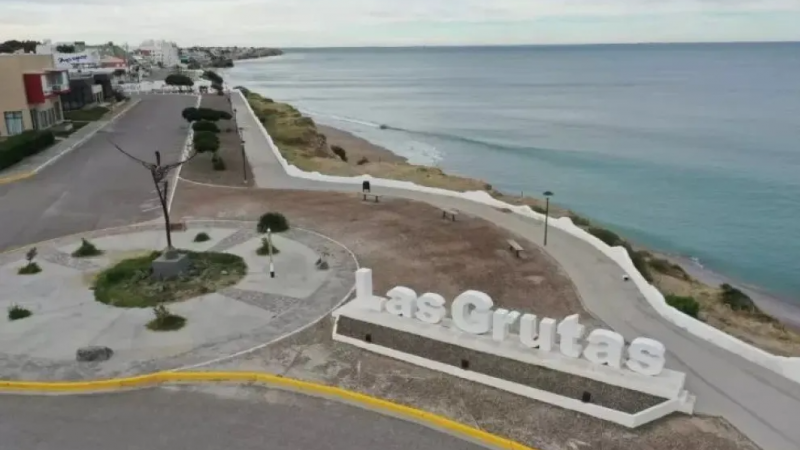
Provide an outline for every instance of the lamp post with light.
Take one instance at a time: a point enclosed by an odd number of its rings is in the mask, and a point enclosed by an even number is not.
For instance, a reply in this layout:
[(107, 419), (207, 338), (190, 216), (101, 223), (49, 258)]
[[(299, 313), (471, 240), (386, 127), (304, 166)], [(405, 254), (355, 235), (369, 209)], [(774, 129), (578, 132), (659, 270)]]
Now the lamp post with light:
[(554, 195), (554, 193), (550, 191), (545, 191), (543, 195), (545, 196), (546, 200), (545, 218), (544, 237), (544, 246), (548, 245), (547, 244), (548, 230), (549, 208), (550, 197)]

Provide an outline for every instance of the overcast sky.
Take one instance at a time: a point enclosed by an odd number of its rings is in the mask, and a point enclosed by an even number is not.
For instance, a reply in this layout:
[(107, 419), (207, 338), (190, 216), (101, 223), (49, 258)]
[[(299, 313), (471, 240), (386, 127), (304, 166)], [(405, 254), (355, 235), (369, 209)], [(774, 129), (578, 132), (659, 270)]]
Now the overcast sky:
[(148, 38), (162, 38), (176, 41), (180, 45), (248, 45), (285, 47), (310, 46), (505, 44), (541, 44), (574, 43), (800, 40), (800, 0), (112, 0), (0, 0), (0, 40), (15, 38), (127, 43), (133, 46)]

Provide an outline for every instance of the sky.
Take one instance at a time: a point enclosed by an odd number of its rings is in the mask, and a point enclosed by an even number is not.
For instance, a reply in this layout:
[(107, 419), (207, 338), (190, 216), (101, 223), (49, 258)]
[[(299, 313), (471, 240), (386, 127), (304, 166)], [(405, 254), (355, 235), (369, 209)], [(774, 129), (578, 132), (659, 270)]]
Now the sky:
[(136, 46), (146, 39), (165, 39), (177, 42), (180, 46), (203, 45), (222, 45), (292, 47), (442, 45), (485, 45), (743, 41), (800, 41), (800, 0), (112, 0), (0, 0), (0, 40), (25, 39), (63, 41), (112, 42)]

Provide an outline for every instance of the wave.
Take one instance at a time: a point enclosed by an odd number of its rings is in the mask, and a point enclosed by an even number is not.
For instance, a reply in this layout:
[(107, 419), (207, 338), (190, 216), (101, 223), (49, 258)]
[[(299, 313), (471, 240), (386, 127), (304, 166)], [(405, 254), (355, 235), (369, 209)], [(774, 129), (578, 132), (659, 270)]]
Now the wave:
[(529, 147), (518, 146), (514, 146), (476, 139), (450, 133), (416, 130), (385, 124), (378, 123), (355, 118), (323, 113), (305, 109), (299, 109), (303, 113), (315, 117), (332, 119), (343, 122), (356, 124), (379, 129), (397, 131), (413, 135), (442, 139), (489, 147), (493, 149), (516, 150), (524, 150)]

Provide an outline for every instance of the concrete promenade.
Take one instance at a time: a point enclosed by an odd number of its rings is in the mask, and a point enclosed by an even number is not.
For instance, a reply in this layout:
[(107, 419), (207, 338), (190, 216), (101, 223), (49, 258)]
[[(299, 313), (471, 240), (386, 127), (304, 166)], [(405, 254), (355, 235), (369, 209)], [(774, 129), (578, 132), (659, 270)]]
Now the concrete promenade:
[[(622, 280), (623, 271), (618, 265), (588, 244), (551, 227), (546, 249), (570, 275), (586, 307), (592, 314), (629, 339), (639, 336), (647, 336), (663, 342), (668, 350), (668, 367), (688, 374), (687, 389), (698, 397), (696, 412), (704, 414), (722, 416), (765, 450), (796, 450), (800, 448), (800, 429), (797, 418), (800, 413), (800, 386), (775, 373), (691, 335), (665, 321), (649, 305), (634, 284)], [(237, 111), (237, 121), (243, 129), (246, 152), (253, 169), (256, 186), (260, 188), (355, 192), (361, 190), (359, 185), (323, 182), (289, 177), (270, 149), (257, 121), (249, 112), (240, 96), (233, 95), (233, 105)], [(437, 206), (452, 208), (483, 218), (537, 243), (542, 243), (543, 226), (540, 222), (505, 213), (484, 205), (456, 198), (400, 189), (373, 187), (373, 191), (384, 195), (421, 201)]]

